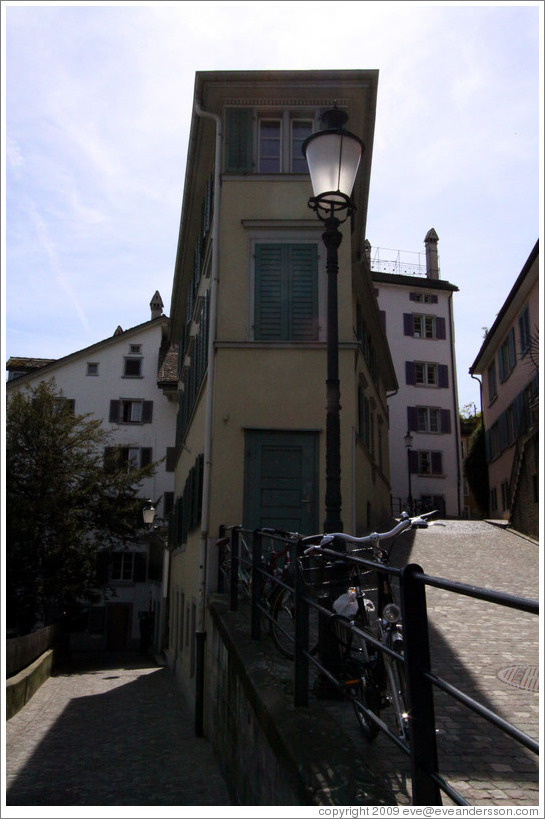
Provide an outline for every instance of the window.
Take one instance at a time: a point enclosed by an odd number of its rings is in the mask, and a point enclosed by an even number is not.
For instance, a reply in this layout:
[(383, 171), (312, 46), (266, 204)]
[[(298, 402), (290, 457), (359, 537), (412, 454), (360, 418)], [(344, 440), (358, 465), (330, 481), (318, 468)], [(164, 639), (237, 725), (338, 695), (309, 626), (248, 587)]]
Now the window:
[(406, 383), (409, 385), (433, 387), (448, 388), (449, 384), (448, 370), (448, 366), (431, 362), (422, 362), (406, 361)]
[(439, 410), (434, 408), (418, 407), (417, 410), (418, 422), (417, 420), (418, 431), (425, 432), (439, 432), (440, 427), (439, 425), (440, 419), (439, 414)]
[(135, 424), (151, 423), (153, 415), (153, 401), (147, 401), (139, 399), (121, 399), (110, 401), (110, 408), (109, 421), (112, 423)]
[(135, 556), (134, 552), (115, 552), (113, 555), (111, 573), (111, 579), (114, 581), (132, 581), (134, 573), (134, 560)]
[(281, 169), (281, 120), (275, 119), (260, 119), (259, 124), (259, 173), (279, 173)]
[(226, 114), (225, 141), (225, 172), (242, 173), (308, 173), (308, 167), (301, 150), (303, 142), (314, 130), (315, 110), (263, 110), (248, 108), (228, 108)]
[(530, 346), (531, 337), (530, 330), (529, 308), (527, 304), (521, 313), (518, 320), (519, 330), (520, 353), (521, 357), (525, 355)]
[(437, 365), (423, 362), (416, 362), (416, 383), (418, 384), (430, 386), (436, 386), (438, 382), (437, 373)]
[(417, 450), (417, 470), (419, 475), (425, 475), (434, 476), (443, 474), (442, 456), (442, 452), (435, 451)]
[(425, 303), (434, 304), (438, 303), (438, 296), (434, 294), (419, 293), (415, 292), (411, 292), (409, 295), (410, 300), (416, 302), (421, 303)]
[(404, 314), (403, 318), (404, 324), (404, 334), (408, 336), (412, 336), (416, 338), (437, 339), (444, 340), (446, 337), (446, 323), (443, 317), (424, 314)]
[(152, 448), (144, 447), (107, 447), (105, 450), (105, 468), (111, 471), (119, 470), (126, 471), (143, 468), (152, 463)]
[(136, 355), (140, 355), (142, 351), (142, 345), (140, 344), (130, 344), (129, 346), (129, 350), (130, 354)]
[(487, 372), (488, 388), (488, 395), (489, 405), (497, 396), (497, 389), (496, 370), (495, 363), (494, 361), (490, 367), (489, 367)]
[(290, 168), (292, 173), (308, 173), (308, 166), (305, 158), (302, 152), (302, 146), (307, 137), (313, 132), (313, 120), (302, 120), (296, 119), (291, 121), (291, 157)]
[(295, 342), (318, 340), (318, 249), (316, 243), (285, 244), (281, 243), (260, 243), (255, 245), (254, 337), (256, 341), (286, 341)]
[(409, 430), (424, 433), (451, 434), (451, 419), (450, 410), (434, 407), (419, 406), (415, 407), (407, 406), (407, 426)]
[(363, 385), (360, 385), (358, 392), (358, 431), (361, 439), (371, 453), (374, 449), (373, 445), (374, 431), (374, 420), (371, 401), (365, 394)]
[(87, 375), (90, 376), (98, 376), (99, 372), (99, 364), (95, 362), (88, 362), (87, 365)]
[(141, 377), (142, 371), (142, 358), (125, 357), (124, 362), (124, 369), (123, 373), (124, 377)]
[(508, 378), (515, 366), (516, 358), (514, 328), (511, 328), (505, 340), (498, 351), (498, 368), (500, 381), (503, 382)]

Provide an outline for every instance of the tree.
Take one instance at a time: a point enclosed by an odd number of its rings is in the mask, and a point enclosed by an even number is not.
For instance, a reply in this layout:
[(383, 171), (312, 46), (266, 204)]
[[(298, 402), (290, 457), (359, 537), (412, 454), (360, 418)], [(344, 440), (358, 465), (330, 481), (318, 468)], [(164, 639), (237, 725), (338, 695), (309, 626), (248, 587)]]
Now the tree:
[(486, 457), (485, 432), (481, 421), (475, 428), (469, 440), (468, 449), (468, 454), (465, 460), (464, 469), (467, 480), (476, 502), (484, 515), (488, 511), (489, 490), (488, 467)]
[(39, 620), (50, 622), (62, 613), (71, 611), (79, 599), (90, 601), (97, 598), (97, 560), (100, 555), (134, 538), (142, 526), (142, 500), (137, 494), (143, 479), (152, 475), (157, 467), (154, 463), (140, 470), (110, 459), (109, 468), (105, 468), (104, 456), (110, 437), (100, 421), (90, 414), (74, 415), (70, 402), (56, 391), (54, 379), (16, 393), (9, 398), (6, 417), (6, 541), (7, 613), (9, 625), (17, 625), (24, 634)]

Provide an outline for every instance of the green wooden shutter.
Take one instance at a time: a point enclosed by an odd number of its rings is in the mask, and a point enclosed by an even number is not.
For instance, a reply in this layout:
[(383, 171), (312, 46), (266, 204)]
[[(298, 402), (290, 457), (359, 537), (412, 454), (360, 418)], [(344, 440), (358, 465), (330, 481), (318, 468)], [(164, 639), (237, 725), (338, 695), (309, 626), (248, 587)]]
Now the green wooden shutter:
[(252, 172), (252, 109), (231, 108), (226, 110), (226, 143), (225, 166), (226, 172)]
[(299, 341), (318, 340), (318, 326), (317, 322), (318, 310), (317, 252), (317, 246), (313, 244), (287, 245), (288, 267), (288, 283), (290, 299), (289, 314), (287, 318), (289, 322), (289, 338), (293, 341)]
[(256, 340), (267, 341), (300, 341), (318, 340), (318, 253), (316, 244), (264, 244), (255, 245), (255, 293), (254, 336)]
[(283, 244), (260, 244), (256, 246), (255, 261), (255, 301), (254, 334), (256, 340), (267, 341), (276, 341), (285, 340), (286, 330), (283, 321), (283, 267), (284, 263)]

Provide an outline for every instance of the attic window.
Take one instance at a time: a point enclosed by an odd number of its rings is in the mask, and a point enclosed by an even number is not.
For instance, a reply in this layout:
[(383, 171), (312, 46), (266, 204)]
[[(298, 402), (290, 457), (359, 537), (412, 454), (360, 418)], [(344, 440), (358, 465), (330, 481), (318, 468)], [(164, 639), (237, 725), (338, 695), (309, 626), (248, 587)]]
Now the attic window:
[(142, 345), (140, 344), (130, 344), (129, 346), (129, 350), (130, 354), (136, 355), (136, 354), (140, 355), (142, 351)]
[(99, 372), (99, 364), (95, 362), (88, 362), (87, 365), (87, 375), (90, 376), (98, 376)]

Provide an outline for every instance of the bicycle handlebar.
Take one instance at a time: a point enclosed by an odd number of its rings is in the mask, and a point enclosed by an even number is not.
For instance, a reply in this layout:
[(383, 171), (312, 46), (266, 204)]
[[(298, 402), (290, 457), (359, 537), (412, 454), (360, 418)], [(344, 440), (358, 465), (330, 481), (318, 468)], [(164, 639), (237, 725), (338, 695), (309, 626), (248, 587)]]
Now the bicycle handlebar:
[(372, 547), (376, 546), (380, 541), (389, 539), (399, 534), (412, 528), (426, 528), (434, 523), (426, 518), (437, 513), (437, 509), (412, 518), (410, 518), (406, 512), (402, 512), (402, 519), (391, 531), (380, 533), (374, 532), (360, 538), (344, 533), (334, 533), (310, 536), (302, 540), (303, 544), (307, 541), (314, 540), (318, 537), (321, 537), (320, 543), (312, 545), (303, 551), (305, 555), (314, 551), (318, 551), (323, 547), (328, 545), (336, 539), (342, 540), (347, 543), (356, 544), (361, 547), (369, 546)]

